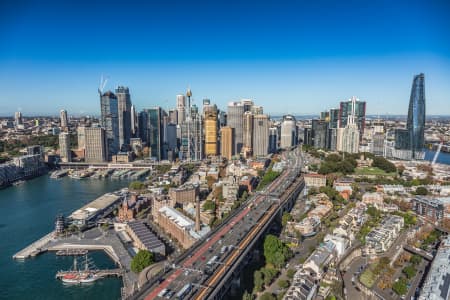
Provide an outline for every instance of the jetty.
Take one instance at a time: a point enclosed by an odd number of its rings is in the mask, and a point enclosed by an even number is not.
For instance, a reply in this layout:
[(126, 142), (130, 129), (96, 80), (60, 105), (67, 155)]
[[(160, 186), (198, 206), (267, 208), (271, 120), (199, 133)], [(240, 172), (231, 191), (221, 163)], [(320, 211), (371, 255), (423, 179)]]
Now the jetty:
[(56, 251), (56, 255), (59, 256), (83, 256), (87, 254), (88, 252), (88, 250), (86, 249), (74, 249), (66, 248), (68, 249), (64, 249)]
[(50, 241), (52, 241), (54, 237), (54, 233), (53, 231), (51, 232), (40, 239), (34, 242), (25, 248), (13, 255), (14, 260), (15, 259), (25, 259), (31, 257), (33, 257), (39, 254), (48, 250), (46, 247)]
[[(123, 269), (119, 268), (115, 268), (117, 269), (109, 269), (90, 271), (97, 276), (96, 277), (100, 278), (98, 279), (112, 276), (120, 277), (125, 273)], [(57, 272), (55, 277), (58, 279), (59, 279), (68, 274), (71, 274), (78, 273), (78, 271), (74, 271), (72, 270), (70, 271), (59, 271)]]

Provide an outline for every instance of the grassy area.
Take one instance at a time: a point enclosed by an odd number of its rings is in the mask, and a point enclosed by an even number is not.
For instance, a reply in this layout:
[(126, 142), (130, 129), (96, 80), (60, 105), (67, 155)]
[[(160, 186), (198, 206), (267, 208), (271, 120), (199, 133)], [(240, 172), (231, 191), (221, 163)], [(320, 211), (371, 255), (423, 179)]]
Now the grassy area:
[(366, 176), (373, 175), (377, 176), (380, 175), (390, 176), (394, 176), (396, 175), (395, 172), (388, 173), (381, 169), (376, 167), (360, 167), (355, 169), (355, 174), (358, 175)]
[(374, 284), (376, 280), (376, 276), (371, 269), (372, 268), (368, 268), (361, 274), (360, 279), (361, 283), (365, 285), (366, 287), (371, 288)]

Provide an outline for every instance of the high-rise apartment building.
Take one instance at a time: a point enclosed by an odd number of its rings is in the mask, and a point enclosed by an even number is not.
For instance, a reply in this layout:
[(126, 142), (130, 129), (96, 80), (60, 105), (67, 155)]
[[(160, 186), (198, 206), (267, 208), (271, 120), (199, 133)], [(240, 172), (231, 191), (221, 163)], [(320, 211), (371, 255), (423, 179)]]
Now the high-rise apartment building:
[(253, 156), (267, 156), (269, 149), (269, 119), (267, 115), (255, 115), (253, 119), (253, 133), (254, 131), (253, 138)]
[(125, 150), (129, 145), (132, 131), (131, 126), (132, 128), (131, 113), (131, 99), (128, 87), (118, 86), (115, 91), (117, 97), (118, 109), (118, 119), (119, 141), (119, 146), (121, 150)]
[(285, 149), (293, 146), (297, 144), (297, 129), (296, 120), (294, 116), (290, 115), (285, 115), (281, 124), (280, 146), (281, 148)]
[(15, 112), (14, 119), (15, 126), (19, 125), (23, 125), (23, 119), (22, 114), (19, 110), (19, 112)]
[(67, 132), (63, 132), (59, 134), (59, 147), (60, 157), (62, 162), (71, 162), (71, 158), (70, 141), (70, 137), (68, 133)]
[(354, 112), (355, 122), (361, 135), (363, 134), (365, 126), (366, 108), (366, 101), (361, 101), (354, 96), (347, 101), (343, 101), (340, 103), (339, 120), (339, 127), (344, 129), (348, 123), (348, 117), (352, 112), (352, 104), (354, 107)]
[(117, 154), (119, 151), (119, 133), (118, 110), (118, 101), (116, 96), (112, 91), (108, 91), (100, 95), (101, 111), (100, 124), (105, 130), (107, 141), (108, 154), (111, 155)]
[(410, 157), (418, 159), (423, 158), (424, 154), (423, 147), (424, 149), (425, 107), (425, 91), (424, 74), (422, 73), (418, 75), (415, 75), (413, 80), (409, 104), (407, 120), (406, 130), (400, 129), (396, 130), (396, 149), (407, 150), (411, 152)]
[(85, 127), (85, 160), (87, 163), (102, 162), (106, 162), (108, 159), (107, 138), (105, 129), (101, 127)]
[(234, 141), (233, 140), (234, 135), (233, 132), (233, 128), (229, 126), (226, 126), (221, 128), (220, 133), (221, 131), (221, 138), (220, 142), (221, 146), (221, 156), (226, 158), (229, 160), (232, 158), (233, 152)]
[(243, 116), (245, 109), (243, 103), (239, 102), (229, 102), (227, 109), (227, 125), (233, 128), (233, 154), (240, 154), (243, 146)]
[(61, 130), (63, 131), (67, 130), (68, 126), (68, 124), (67, 111), (65, 110), (61, 110), (60, 113), (60, 118)]

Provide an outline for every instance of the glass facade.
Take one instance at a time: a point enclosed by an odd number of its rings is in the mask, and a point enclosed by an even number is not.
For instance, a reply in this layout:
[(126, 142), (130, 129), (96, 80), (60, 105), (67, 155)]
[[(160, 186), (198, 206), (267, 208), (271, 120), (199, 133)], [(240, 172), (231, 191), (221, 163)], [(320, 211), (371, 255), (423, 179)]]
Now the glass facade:
[(118, 112), (118, 101), (116, 95), (109, 91), (101, 95), (100, 99), (101, 105), (101, 116), (100, 121), (101, 125), (105, 130), (107, 142), (108, 152), (109, 155), (115, 155), (119, 150), (119, 135)]
[(410, 147), (414, 154), (423, 150), (424, 144), (425, 111), (425, 93), (424, 78), (424, 74), (420, 74), (415, 76), (413, 81), (409, 105), (408, 114), (407, 125), (407, 129), (409, 133)]

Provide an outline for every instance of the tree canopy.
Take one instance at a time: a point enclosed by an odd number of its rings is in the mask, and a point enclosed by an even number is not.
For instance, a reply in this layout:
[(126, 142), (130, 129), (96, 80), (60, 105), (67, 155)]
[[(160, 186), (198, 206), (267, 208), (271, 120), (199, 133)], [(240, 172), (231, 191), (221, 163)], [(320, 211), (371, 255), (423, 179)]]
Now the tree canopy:
[(277, 237), (273, 235), (267, 235), (264, 242), (264, 255), (267, 263), (271, 264), (278, 268), (282, 267), (287, 259), (291, 256), (291, 252), (289, 248), (281, 241)]
[(133, 258), (131, 262), (131, 270), (136, 273), (139, 273), (148, 266), (152, 264), (154, 262), (154, 258), (153, 253), (147, 250), (139, 250), (139, 251)]

